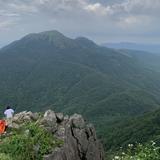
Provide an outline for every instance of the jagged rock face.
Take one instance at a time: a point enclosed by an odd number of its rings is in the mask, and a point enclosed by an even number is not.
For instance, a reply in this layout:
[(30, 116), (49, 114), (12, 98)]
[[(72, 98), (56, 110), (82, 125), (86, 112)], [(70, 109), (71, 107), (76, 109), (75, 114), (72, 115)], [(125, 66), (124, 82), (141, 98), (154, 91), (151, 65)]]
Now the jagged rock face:
[(38, 123), (44, 127), (50, 132), (51, 132), (58, 138), (63, 140), (64, 141), (64, 145), (60, 148), (56, 148), (51, 154), (44, 156), (44, 160), (104, 160), (104, 155), (102, 146), (97, 139), (94, 127), (90, 124), (87, 124), (81, 115), (75, 114), (73, 116), (69, 117), (70, 116), (65, 116), (61, 113), (56, 113), (53, 111), (49, 110), (45, 112), (45, 113), (42, 118), (38, 118), (38, 116), (36, 113), (26, 112), (22, 112), (14, 116), (13, 121), (14, 122), (12, 127), (17, 127), (20, 123), (21, 122), (28, 121), (37, 120), (37, 124)]

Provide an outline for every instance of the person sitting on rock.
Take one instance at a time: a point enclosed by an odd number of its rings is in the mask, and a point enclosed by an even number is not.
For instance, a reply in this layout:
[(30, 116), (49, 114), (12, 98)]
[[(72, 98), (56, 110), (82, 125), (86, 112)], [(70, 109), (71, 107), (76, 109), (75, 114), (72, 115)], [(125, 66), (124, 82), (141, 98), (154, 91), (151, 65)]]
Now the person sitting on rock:
[(12, 124), (12, 119), (14, 114), (14, 110), (9, 107), (11, 106), (7, 106), (6, 111), (5, 109), (4, 114), (6, 118), (7, 127), (10, 127)]
[(11, 106), (7, 106), (6, 111), (5, 109), (4, 114), (8, 120), (8, 118), (12, 118), (14, 114), (14, 110), (9, 107)]

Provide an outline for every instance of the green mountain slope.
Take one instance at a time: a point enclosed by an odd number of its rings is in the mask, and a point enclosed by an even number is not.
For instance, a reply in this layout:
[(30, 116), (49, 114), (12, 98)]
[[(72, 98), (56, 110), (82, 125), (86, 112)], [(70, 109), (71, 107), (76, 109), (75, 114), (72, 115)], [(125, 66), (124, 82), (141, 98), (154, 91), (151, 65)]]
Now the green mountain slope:
[(123, 121), (117, 123), (109, 129), (107, 130), (109, 131), (104, 133), (106, 138), (106, 147), (114, 149), (118, 149), (121, 147), (126, 147), (129, 145), (127, 144), (146, 143), (151, 141), (155, 141), (158, 144), (160, 144), (160, 110), (158, 110), (153, 112), (144, 114), (145, 115), (134, 118), (128, 118)]
[(119, 121), (129, 116), (137, 116), (156, 109), (159, 107), (160, 85), (160, 74), (152, 68), (148, 68), (137, 60), (134, 56), (125, 52), (98, 46), (97, 44), (83, 37), (75, 39), (68, 38), (56, 31), (50, 31), (28, 35), (20, 40), (16, 41), (0, 50), (0, 104), (3, 105), (9, 104), (15, 106), (16, 110), (18, 111), (26, 109), (34, 111), (42, 111), (51, 108), (71, 114), (76, 112), (81, 113), (88, 119), (95, 123), (101, 134), (103, 126), (109, 127), (117, 121)]
[(125, 54), (132, 57), (133, 58), (143, 66), (143, 67), (154, 70), (154, 71), (159, 72), (160, 66), (159, 59), (160, 61), (160, 55), (158, 54), (149, 53), (149, 52), (134, 50), (122, 49), (118, 51), (123, 52), (121, 53)]

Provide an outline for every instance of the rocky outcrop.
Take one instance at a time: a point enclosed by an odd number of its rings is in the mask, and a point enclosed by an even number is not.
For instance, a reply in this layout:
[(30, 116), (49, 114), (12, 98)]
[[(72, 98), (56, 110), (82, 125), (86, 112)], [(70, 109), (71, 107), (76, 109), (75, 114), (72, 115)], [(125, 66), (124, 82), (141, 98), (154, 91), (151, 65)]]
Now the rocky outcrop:
[(56, 113), (51, 110), (49, 110), (44, 113), (44, 115), (40, 115), (36, 113), (28, 112), (22, 112), (18, 114), (15, 115), (12, 121), (12, 126), (10, 127), (17, 128), (25, 122), (31, 121), (35, 121), (45, 128), (50, 132), (51, 132), (59, 139), (63, 140), (64, 143), (62, 147), (54, 149), (52, 153), (44, 156), (44, 160), (104, 160), (104, 157), (103, 150), (102, 146), (97, 139), (96, 134), (94, 127), (90, 124), (86, 124), (86, 123), (82, 116), (78, 114), (75, 114), (69, 117), (70, 116), (65, 116), (61, 113)]

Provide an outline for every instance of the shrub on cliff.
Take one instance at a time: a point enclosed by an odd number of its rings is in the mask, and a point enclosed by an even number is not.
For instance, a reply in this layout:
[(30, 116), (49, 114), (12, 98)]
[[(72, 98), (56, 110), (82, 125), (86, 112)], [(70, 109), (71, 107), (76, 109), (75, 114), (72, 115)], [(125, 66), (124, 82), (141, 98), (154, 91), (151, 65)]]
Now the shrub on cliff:
[[(1, 138), (0, 153), (4, 157), (3, 160), (10, 160), (14, 159), (19, 160), (41, 160), (43, 157), (43, 155), (48, 154), (56, 147), (60, 146), (62, 143), (62, 142), (56, 139), (52, 134), (48, 132), (43, 128), (36, 124), (32, 122), (25, 125), (19, 129), (12, 131), (8, 134), (12, 134)], [(11, 156), (12, 158), (12, 159), (10, 158)]]

